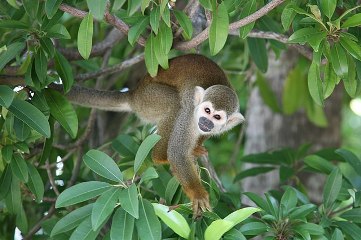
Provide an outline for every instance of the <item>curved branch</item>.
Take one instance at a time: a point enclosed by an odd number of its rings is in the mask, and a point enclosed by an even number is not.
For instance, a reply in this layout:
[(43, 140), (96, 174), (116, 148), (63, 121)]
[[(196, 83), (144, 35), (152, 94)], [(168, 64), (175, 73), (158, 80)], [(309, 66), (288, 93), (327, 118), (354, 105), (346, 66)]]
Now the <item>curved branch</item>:
[(79, 82), (98, 77), (103, 75), (115, 73), (119, 72), (137, 63), (141, 62), (144, 58), (144, 54), (142, 53), (130, 59), (124, 61), (119, 64), (117, 64), (113, 66), (101, 69), (99, 71), (88, 73), (80, 74), (75, 77), (75, 80)]
[[(108, 23), (116, 28), (122, 32), (126, 35), (128, 34), (129, 30), (129, 26), (120, 19), (109, 12), (107, 9), (104, 15), (104, 20)], [(77, 9), (66, 4), (62, 3), (59, 7), (60, 10), (68, 13), (72, 15), (73, 16), (80, 18), (84, 18), (88, 13), (88, 12)], [(139, 37), (137, 41), (141, 46), (144, 46), (146, 41), (143, 37)]]
[[(284, 2), (286, 0), (273, 0), (254, 13), (240, 20), (230, 24), (229, 27), (229, 31), (232, 31), (244, 26), (255, 21), (265, 15), (278, 6)], [(205, 29), (199, 34), (191, 40), (186, 42), (180, 42), (173, 47), (179, 50), (188, 50), (197, 46), (206, 40), (209, 36), (209, 31), (210, 27), (208, 27)]]

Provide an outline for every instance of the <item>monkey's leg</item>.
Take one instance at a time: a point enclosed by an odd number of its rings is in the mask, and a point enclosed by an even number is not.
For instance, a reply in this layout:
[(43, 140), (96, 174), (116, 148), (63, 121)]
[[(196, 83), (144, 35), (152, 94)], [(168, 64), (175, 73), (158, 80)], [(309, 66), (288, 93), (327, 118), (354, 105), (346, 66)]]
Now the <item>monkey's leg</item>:
[(175, 119), (176, 113), (172, 114), (170, 114), (170, 116), (163, 119), (159, 122), (158, 127), (157, 134), (161, 136), (161, 140), (157, 143), (153, 149), (152, 154), (152, 159), (154, 163), (159, 164), (169, 164), (167, 153), (168, 145), (170, 134), (172, 131)]
[(211, 209), (209, 202), (209, 196), (202, 184), (194, 162), (193, 150), (197, 143), (197, 139), (193, 117), (194, 111), (193, 103), (191, 103), (182, 108), (179, 112), (171, 135), (169, 140), (168, 151), (168, 157), (173, 173), (177, 178), (182, 186), (184, 191), (192, 202), (193, 211), (194, 217), (199, 217), (205, 211)]

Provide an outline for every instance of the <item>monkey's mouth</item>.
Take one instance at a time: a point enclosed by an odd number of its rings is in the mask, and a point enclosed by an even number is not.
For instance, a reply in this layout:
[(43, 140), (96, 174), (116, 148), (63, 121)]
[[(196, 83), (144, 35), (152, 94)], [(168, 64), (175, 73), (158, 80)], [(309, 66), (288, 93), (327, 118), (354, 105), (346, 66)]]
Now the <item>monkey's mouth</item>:
[(198, 125), (200, 129), (204, 132), (210, 132), (211, 130), (211, 128), (209, 128), (204, 124), (203, 124), (200, 122), (198, 122)]

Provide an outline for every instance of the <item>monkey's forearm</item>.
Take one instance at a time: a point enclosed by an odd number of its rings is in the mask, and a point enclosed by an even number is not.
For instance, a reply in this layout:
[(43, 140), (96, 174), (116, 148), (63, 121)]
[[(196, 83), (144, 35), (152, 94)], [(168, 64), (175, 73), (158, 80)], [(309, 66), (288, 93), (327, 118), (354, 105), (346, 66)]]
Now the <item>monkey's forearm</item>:
[[(66, 96), (71, 102), (85, 107), (94, 108), (111, 111), (131, 111), (130, 102), (130, 93), (128, 92), (111, 91), (107, 91), (92, 89), (87, 88), (75, 85), (66, 95)], [(59, 85), (52, 84), (51, 87), (59, 91), (63, 88)]]

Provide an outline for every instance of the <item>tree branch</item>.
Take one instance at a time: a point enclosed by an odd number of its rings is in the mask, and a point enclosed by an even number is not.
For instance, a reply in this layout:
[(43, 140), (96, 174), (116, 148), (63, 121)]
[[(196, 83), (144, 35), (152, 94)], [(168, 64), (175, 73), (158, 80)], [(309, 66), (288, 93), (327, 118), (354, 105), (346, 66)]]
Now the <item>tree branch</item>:
[[(286, 0), (273, 0), (260, 9), (254, 13), (240, 20), (230, 24), (229, 27), (229, 31), (232, 31), (255, 21), (265, 15), (278, 6), (284, 2)], [(186, 42), (181, 42), (175, 45), (174, 48), (180, 50), (184, 50), (182, 51), (188, 50), (197, 46), (206, 40), (209, 36), (209, 31), (210, 27), (208, 27), (205, 29), (199, 34), (191, 40)]]
[[(117, 17), (111, 14), (108, 9), (107, 9), (104, 15), (104, 20), (108, 23), (116, 28), (126, 35), (128, 34), (129, 30), (129, 26), (120, 19)], [(66, 4), (62, 3), (59, 7), (59, 9), (72, 15), (79, 18), (83, 18), (89, 13), (70, 6)], [(137, 41), (141, 46), (144, 46), (146, 41), (143, 37), (139, 37)]]

